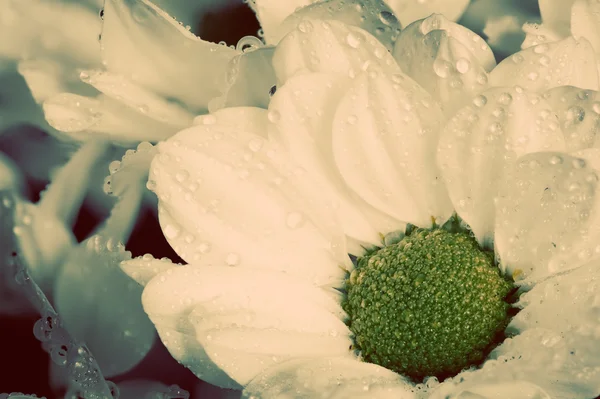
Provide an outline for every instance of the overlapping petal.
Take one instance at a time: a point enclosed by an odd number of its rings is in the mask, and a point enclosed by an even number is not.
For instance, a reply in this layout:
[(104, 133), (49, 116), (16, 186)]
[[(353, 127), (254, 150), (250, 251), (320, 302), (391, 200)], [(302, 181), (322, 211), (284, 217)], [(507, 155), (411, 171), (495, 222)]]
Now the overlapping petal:
[(97, 40), (101, 22), (96, 11), (80, 2), (76, 4), (50, 0), (3, 0), (0, 4), (2, 11), (2, 16), (0, 20), (0, 37), (6, 38), (0, 44), (0, 57), (14, 60), (44, 58), (49, 57), (62, 60), (63, 63), (89, 66), (97, 64), (100, 60), (98, 51), (99, 47)]
[(349, 355), (350, 341), (347, 328), (342, 320), (345, 314), (334, 291), (329, 292), (286, 274), (251, 268), (234, 268), (225, 266), (205, 267), (186, 266), (169, 270), (157, 276), (147, 285), (143, 295), (144, 308), (154, 322), (163, 329), (185, 330), (196, 337), (212, 361), (240, 384), (245, 384), (268, 367), (294, 357), (333, 356)]
[(423, 89), (403, 74), (397, 74), (390, 77), (374, 67), (356, 78), (340, 102), (333, 121), (333, 151), (335, 162), (343, 178), (356, 194), (375, 208), (403, 222), (408, 222), (422, 226), (430, 226), (433, 220), (441, 224), (451, 215), (452, 207), (436, 165), (431, 160), (434, 156), (443, 117), (440, 108)]
[[(379, 234), (399, 228), (398, 222), (380, 213), (363, 201), (345, 183), (335, 163), (332, 150), (332, 130), (334, 117), (340, 100), (347, 90), (350, 79), (333, 74), (319, 73), (311, 73), (290, 78), (277, 92), (270, 103), (271, 120), (268, 126), (270, 138), (282, 142), (296, 162), (306, 170), (314, 181), (319, 183), (323, 188), (321, 195), (337, 205), (333, 209), (345, 234), (361, 242), (377, 245), (382, 240)], [(359, 246), (356, 250), (360, 254), (362, 250)], [(353, 254), (356, 249), (348, 248)]]
[(270, 399), (294, 397), (300, 399), (307, 399), (317, 397), (331, 399), (356, 398), (394, 399), (411, 399), (417, 397), (414, 392), (412, 384), (399, 375), (387, 369), (374, 364), (361, 362), (354, 359), (330, 357), (317, 359), (295, 359), (268, 369), (247, 385), (243, 393), (243, 398)]
[(362, 29), (336, 21), (313, 21), (307, 20), (299, 23), (297, 27), (282, 40), (276, 49), (273, 58), (273, 64), (279, 85), (283, 85), (288, 79), (298, 74), (317, 72), (335, 73), (345, 77), (354, 77), (371, 64), (378, 64), (391, 74), (400, 72), (400, 69), (384, 45), (377, 40), (373, 35)]
[(166, 139), (176, 132), (177, 128), (171, 125), (157, 121), (132, 108), (125, 107), (119, 102), (106, 95), (99, 95), (95, 98), (82, 96), (70, 93), (61, 93), (46, 100), (43, 105), (45, 116), (49, 124), (69, 137), (78, 141), (85, 141), (86, 139), (102, 137), (126, 145), (141, 141), (158, 141)]
[[(539, 95), (525, 91), (519, 88), (491, 88), (475, 98), (471, 104), (460, 110), (445, 126), (439, 141), (437, 159), (451, 199), (457, 212), (468, 224), (481, 244), (491, 246), (494, 234), (495, 202), (499, 187), (511, 164), (519, 157), (525, 154), (538, 151), (561, 151), (565, 149), (563, 134), (558, 126), (558, 120), (551, 108)], [(506, 192), (507, 197), (514, 193)]]
[(514, 54), (501, 62), (491, 73), (489, 77), (489, 83), (493, 86), (509, 86), (518, 85), (530, 91), (541, 92), (555, 87), (569, 85), (584, 89), (599, 90), (597, 60), (594, 49), (588, 40), (582, 37), (576, 38), (572, 36), (557, 42), (545, 43), (531, 47)]
[(54, 300), (67, 329), (75, 338), (84, 342), (94, 354), (105, 376), (120, 374), (130, 369), (143, 359), (150, 349), (155, 337), (153, 326), (142, 309), (140, 298), (143, 289), (119, 270), (119, 263), (123, 260), (130, 258), (131, 254), (112, 240), (97, 235), (88, 239), (72, 252), (56, 279)]
[(386, 0), (387, 3), (398, 17), (403, 25), (406, 26), (420, 19), (425, 18), (432, 14), (441, 14), (451, 21), (455, 21), (459, 19), (469, 4), (469, 0), (429, 0), (425, 1), (419, 0)]
[[(229, 47), (204, 41), (192, 34), (163, 11), (148, 0), (110, 0), (105, 2), (101, 45), (103, 62), (108, 71), (120, 75), (165, 97), (177, 99), (191, 110), (197, 112), (207, 109), (208, 101), (220, 94), (217, 76), (226, 69), (227, 64), (238, 53)], [(168, 57), (163, 53), (168, 48)]]
[(558, 122), (564, 134), (566, 147), (567, 151), (576, 151), (594, 147), (600, 147), (600, 137), (597, 136), (600, 125), (600, 98), (597, 91), (589, 90), (583, 90), (577, 87), (571, 86), (562, 86), (551, 89), (543, 94), (544, 100), (550, 105), (552, 110), (558, 117)]
[(483, 39), (460, 25), (450, 22), (441, 15), (433, 15), (425, 19), (416, 21), (403, 30), (395, 44), (393, 54), (402, 70), (429, 92), (435, 99), (441, 103), (447, 115), (451, 115), (475, 95), (487, 86), (488, 78), (487, 74), (495, 65), (494, 55)]
[[(209, 110), (213, 112), (225, 107), (253, 106), (263, 108), (267, 108), (270, 100), (270, 91), (276, 84), (276, 79), (274, 70), (272, 64), (272, 59), (274, 51), (274, 47), (260, 47), (246, 49), (243, 53), (235, 57), (230, 61), (221, 95), (213, 99), (209, 102)], [(249, 42), (257, 42), (258, 38), (250, 37)], [(242, 42), (242, 49), (245, 45)]]
[(249, 0), (248, 4), (255, 12), (264, 33), (264, 38), (267, 44), (277, 44), (283, 35), (280, 32), (280, 25), (288, 16), (292, 14), (298, 9), (318, 1), (319, 0), (292, 0), (288, 1), (270, 0)]
[(350, 26), (361, 28), (377, 38), (387, 49), (391, 51), (397, 38), (400, 33), (401, 25), (391, 9), (387, 6), (385, 1), (381, 0), (327, 0), (314, 3), (298, 10), (283, 21), (280, 27), (280, 34), (286, 34), (296, 28), (298, 24), (304, 21), (335, 20)]
[(593, 256), (589, 249), (582, 250), (578, 255), (578, 243), (598, 221), (597, 171), (590, 167), (584, 159), (561, 153), (543, 152), (530, 154), (520, 158), (508, 172), (505, 183), (501, 186), (496, 204), (495, 239), (496, 250), (503, 270), (516, 277), (537, 281), (557, 273), (566, 271), (578, 266)]
[(193, 126), (159, 145), (159, 154), (152, 163), (149, 183), (159, 197), (159, 219), (166, 238), (178, 254), (189, 263), (208, 265), (252, 266), (284, 271), (317, 284), (341, 284), (344, 272), (342, 267), (349, 267), (343, 235), (330, 215), (330, 206), (321, 198), (319, 189), (302, 170), (291, 162), (286, 150), (263, 138), (264, 131), (252, 131), (259, 126), (252, 124), (234, 127), (229, 122), (219, 122), (220, 118), (236, 117), (239, 123), (246, 118), (253, 118), (254, 112), (262, 112), (265, 123), (267, 111), (258, 109), (236, 108), (212, 115), (211, 124)]

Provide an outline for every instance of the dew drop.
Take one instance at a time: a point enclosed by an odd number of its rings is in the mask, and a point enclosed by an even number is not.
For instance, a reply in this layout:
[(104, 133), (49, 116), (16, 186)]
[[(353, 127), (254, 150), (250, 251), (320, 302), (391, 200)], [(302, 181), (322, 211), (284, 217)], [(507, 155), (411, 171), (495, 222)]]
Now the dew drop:
[(276, 110), (269, 110), (267, 116), (268, 120), (272, 123), (278, 123), (281, 117), (280, 113)]
[(294, 229), (301, 227), (301, 226), (304, 222), (304, 215), (298, 212), (292, 212), (287, 215), (286, 222), (286, 224), (289, 228)]
[(238, 254), (234, 253), (229, 253), (226, 257), (225, 261), (228, 266), (236, 266), (239, 264), (240, 260), (240, 258)]
[(483, 107), (487, 102), (487, 98), (483, 95), (477, 95), (473, 100), (473, 104), (478, 107)]
[(464, 74), (468, 72), (470, 68), (470, 61), (464, 58), (459, 58), (456, 62), (455, 66), (458, 72), (462, 74)]
[(356, 49), (360, 47), (362, 42), (362, 38), (353, 32), (350, 32), (346, 37), (346, 42), (351, 48), (355, 48)]
[(382, 23), (389, 26), (390, 25), (394, 25), (398, 23), (398, 21), (394, 14), (390, 12), (384, 10), (379, 13), (379, 18)]

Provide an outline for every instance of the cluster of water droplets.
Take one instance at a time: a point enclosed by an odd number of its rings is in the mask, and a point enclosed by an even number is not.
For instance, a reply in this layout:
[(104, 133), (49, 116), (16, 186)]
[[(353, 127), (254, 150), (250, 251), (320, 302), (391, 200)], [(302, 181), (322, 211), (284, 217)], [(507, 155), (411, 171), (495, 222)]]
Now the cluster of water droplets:
[(600, 128), (600, 99), (597, 91), (591, 90), (585, 90), (572, 86), (564, 86), (551, 89), (542, 94), (543, 99), (551, 106), (554, 112), (558, 117), (558, 122), (565, 136), (566, 145), (568, 151), (576, 151), (594, 147), (600, 147), (600, 140), (598, 137), (598, 132)]
[[(590, 247), (584, 246), (579, 255), (573, 251), (587, 234), (589, 228), (593, 228), (594, 205), (597, 200), (598, 175), (594, 169), (590, 167), (584, 159), (558, 153), (532, 153), (520, 158), (509, 172), (506, 179), (505, 195), (496, 200), (496, 242), (500, 257), (501, 266), (514, 274), (516, 270), (524, 277), (537, 280), (559, 272), (566, 271), (591, 258)], [(573, 255), (583, 257), (578, 262), (574, 260)]]
[(303, 24), (303, 21), (328, 20), (334, 20), (342, 22), (349, 25), (359, 27), (374, 35), (387, 48), (391, 50), (395, 41), (400, 33), (401, 27), (400, 23), (389, 7), (382, 1), (366, 0), (330, 0), (332, 1), (317, 2), (296, 10), (296, 12), (286, 18), (278, 29), (280, 38), (300, 25), (301, 32), (306, 27), (305, 34), (311, 29), (309, 25)]
[(594, 50), (590, 43), (584, 39), (579, 40), (572, 37), (556, 42), (539, 44), (516, 53), (502, 61), (490, 74), (490, 83), (495, 86), (519, 85), (528, 90), (539, 92), (555, 87), (572, 85), (586, 89), (592, 89), (597, 88), (598, 80)]

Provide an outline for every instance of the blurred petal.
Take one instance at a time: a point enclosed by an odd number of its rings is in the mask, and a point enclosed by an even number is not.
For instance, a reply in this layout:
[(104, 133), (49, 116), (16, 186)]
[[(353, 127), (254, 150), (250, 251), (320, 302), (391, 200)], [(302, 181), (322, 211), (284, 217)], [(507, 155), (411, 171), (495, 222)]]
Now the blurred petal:
[(333, 154), (341, 175), (354, 192), (372, 206), (399, 221), (412, 223), (421, 226), (430, 226), (433, 219), (442, 224), (450, 215), (452, 208), (438, 169), (431, 159), (434, 154), (443, 116), (439, 107), (424, 90), (409, 78), (401, 74), (390, 77), (373, 67), (368, 73), (362, 74), (355, 79), (350, 89), (341, 100), (333, 122)]
[(425, 1), (421, 0), (385, 0), (386, 2), (398, 17), (404, 27), (417, 20), (425, 18), (432, 14), (442, 14), (446, 18), (452, 21), (458, 20), (469, 4), (469, 0), (429, 0)]
[[(135, 83), (154, 91), (163, 96), (175, 99), (188, 106), (191, 111), (198, 112), (206, 109), (209, 101), (220, 93), (217, 78), (237, 52), (229, 47), (204, 41), (192, 34), (163, 11), (147, 0), (106, 0), (104, 8), (104, 21), (101, 40), (103, 62), (109, 72), (121, 75)], [(168, 56), (164, 55), (168, 49)]]
[(496, 205), (495, 246), (502, 270), (510, 275), (535, 281), (572, 269), (586, 260), (587, 252), (582, 253), (582, 259), (573, 251), (584, 232), (598, 221), (597, 172), (590, 168), (583, 159), (560, 153), (531, 153), (520, 158), (508, 172), (506, 179), (500, 189)]
[(128, 371), (142, 360), (151, 348), (155, 335), (152, 324), (145, 314), (140, 301), (142, 289), (119, 269), (119, 263), (131, 256), (123, 247), (112, 240), (93, 235), (72, 252), (57, 278), (55, 286), (55, 298), (57, 309), (61, 315), (67, 329), (76, 339), (84, 341), (94, 354), (105, 376), (112, 376)]
[(468, 101), (477, 93), (485, 89), (488, 81), (488, 73), (495, 65), (494, 55), (483, 39), (467, 29), (446, 19), (440, 15), (433, 15), (425, 19), (415, 22), (402, 31), (394, 47), (394, 56), (402, 70), (406, 73), (432, 95), (434, 99), (440, 102), (446, 114), (451, 115)]
[(600, 125), (600, 97), (597, 91), (589, 90), (583, 90), (577, 87), (571, 86), (562, 86), (551, 89), (543, 94), (544, 100), (552, 107), (552, 111), (558, 116), (558, 120), (564, 134), (567, 151), (576, 151), (593, 147), (600, 147), (600, 135), (597, 136)]
[(68, 254), (76, 244), (76, 240), (70, 228), (54, 214), (41, 211), (39, 207), (24, 200), (18, 204), (16, 222), (16, 233), (19, 248), (26, 263), (29, 272), (41, 288), (46, 292), (50, 290), (56, 278), (56, 274), (59, 270)]
[(32, 59), (51, 56), (61, 60), (66, 63), (73, 63), (83, 66), (90, 66), (99, 63), (99, 52), (98, 37), (101, 21), (94, 7), (87, 7), (80, 4), (67, 4), (63, 2), (50, 0), (3, 0), (1, 4), (2, 12), (0, 19), (0, 37), (12, 39), (0, 41), (0, 58), (19, 59)]
[(324, 72), (335, 73), (345, 77), (354, 77), (371, 64), (377, 64), (390, 73), (399, 73), (400, 69), (384, 45), (379, 42), (374, 36), (359, 28), (336, 21), (312, 21), (308, 20), (300, 23), (297, 28), (285, 37), (276, 48), (273, 58), (273, 64), (279, 85), (283, 85), (288, 79), (295, 75), (316, 72)]
[(95, 98), (86, 97), (68, 93), (62, 93), (51, 97), (43, 103), (44, 114), (49, 124), (72, 139), (79, 141), (83, 141), (89, 138), (104, 138), (108, 140), (113, 140), (120, 144), (130, 145), (135, 142), (144, 141), (158, 141), (166, 139), (175, 133), (178, 129), (170, 125), (156, 121), (136, 110), (126, 107), (119, 102), (105, 95), (100, 95)]
[(569, 37), (563, 40), (547, 44), (540, 44), (534, 47), (523, 50), (502, 61), (490, 74), (489, 80), (490, 86), (509, 86), (518, 85), (530, 91), (541, 92), (555, 87), (568, 85), (575, 86), (585, 89), (598, 90), (598, 77), (597, 60), (592, 46), (589, 41), (584, 38)]
[(6, 129), (23, 124), (35, 125), (42, 129), (49, 131), (53, 131), (46, 121), (43, 112), (33, 98), (27, 82), (14, 68), (9, 68), (0, 72), (0, 132), (4, 132)]
[(518, 89), (493, 88), (483, 92), (473, 100), (472, 104), (460, 110), (448, 123), (442, 132), (438, 146), (437, 160), (451, 199), (458, 214), (470, 227), (481, 245), (491, 245), (494, 232), (494, 200), (497, 195), (500, 182), (505, 178), (507, 170), (514, 160), (525, 154), (538, 151), (564, 151), (564, 139), (556, 118), (551, 111), (550, 106), (537, 95)]
[(330, 399), (357, 398), (392, 399), (411, 399), (417, 397), (413, 389), (413, 385), (401, 376), (387, 369), (371, 363), (366, 363), (350, 358), (335, 358), (295, 359), (268, 369), (248, 384), (243, 393), (243, 398), (269, 399), (288, 398), (308, 399), (317, 397)]
[(25, 80), (33, 97), (37, 103), (41, 103), (52, 96), (67, 91), (76, 92), (82, 94), (92, 94), (96, 91), (79, 80), (75, 68), (65, 68), (64, 63), (49, 59), (38, 59), (18, 62), (18, 70)]
[(345, 234), (365, 243), (376, 245), (381, 243), (380, 232), (385, 233), (398, 228), (398, 222), (380, 213), (363, 201), (346, 185), (335, 164), (332, 149), (332, 129), (335, 113), (340, 101), (350, 83), (349, 78), (341, 77), (334, 74), (312, 73), (291, 77), (274, 95), (269, 106), (271, 115), (279, 115), (279, 118), (271, 118), (269, 125), (270, 137), (277, 141), (281, 141), (297, 163), (306, 170), (314, 181), (319, 183), (323, 188), (321, 195), (328, 198), (330, 202), (336, 204), (334, 210)]
[(174, 131), (179, 130), (190, 125), (194, 116), (175, 102), (168, 101), (148, 90), (133, 83), (129, 80), (122, 76), (111, 73), (98, 70), (81, 71), (80, 77), (82, 81), (92, 86), (105, 95), (124, 104), (157, 121), (172, 126)]
[(212, 360), (216, 364), (240, 384), (244, 384), (268, 367), (293, 357), (305, 357), (325, 355), (341, 356), (349, 352), (350, 341), (347, 327), (342, 320), (345, 315), (337, 298), (327, 292), (286, 274), (251, 268), (232, 268), (224, 266), (208, 267), (199, 267), (186, 266), (168, 271), (154, 278), (147, 286), (143, 295), (144, 308), (157, 326), (176, 329), (185, 317), (195, 330), (196, 337)]
[[(349, 265), (344, 238), (331, 214), (330, 206), (320, 197), (320, 190), (301, 169), (291, 162), (285, 150), (261, 137), (264, 131), (252, 132), (256, 125), (233, 127), (228, 122), (220, 123), (219, 118), (236, 117), (239, 121), (255, 115), (247, 113), (248, 108), (237, 108), (234, 114), (231, 109), (214, 115), (213, 125), (197, 125), (181, 132), (159, 145), (159, 154), (152, 163), (149, 183), (159, 197), (159, 220), (165, 236), (176, 252), (189, 263), (207, 265), (252, 266), (284, 271), (320, 285), (340, 285), (344, 272), (340, 266)], [(266, 122), (266, 111), (262, 111)]]
[(168, 391), (168, 387), (164, 384), (156, 381), (142, 380), (128, 380), (118, 384), (119, 392), (119, 399), (148, 399), (152, 398), (152, 395), (156, 395), (160, 393)]
[(227, 82), (221, 96), (214, 99), (209, 103), (209, 108), (211, 112), (227, 107), (250, 106), (263, 108), (267, 108), (270, 100), (270, 90), (276, 83), (275, 73), (272, 64), (272, 59), (275, 48), (269, 47), (246, 50), (244, 53), (233, 58), (230, 62), (227, 73)]
[(400, 23), (392, 11), (383, 0), (325, 0), (307, 6), (298, 10), (287, 18), (282, 24), (280, 28), (280, 36), (282, 37), (295, 29), (303, 21), (335, 20), (351, 26), (360, 28), (373, 36), (390, 51), (392, 50), (394, 43), (400, 32), (401, 27)]

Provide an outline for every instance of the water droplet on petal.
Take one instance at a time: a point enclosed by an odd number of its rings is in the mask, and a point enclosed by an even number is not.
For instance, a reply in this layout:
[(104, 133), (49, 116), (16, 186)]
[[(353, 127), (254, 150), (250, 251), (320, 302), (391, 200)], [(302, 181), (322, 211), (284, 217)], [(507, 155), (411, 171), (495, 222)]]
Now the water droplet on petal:
[(286, 222), (286, 224), (289, 228), (294, 229), (299, 228), (303, 223), (305, 219), (304, 220), (304, 215), (298, 212), (292, 212), (287, 215)]

